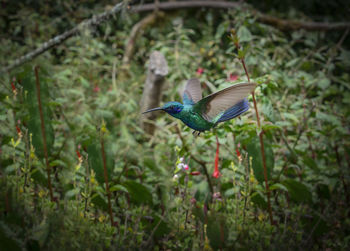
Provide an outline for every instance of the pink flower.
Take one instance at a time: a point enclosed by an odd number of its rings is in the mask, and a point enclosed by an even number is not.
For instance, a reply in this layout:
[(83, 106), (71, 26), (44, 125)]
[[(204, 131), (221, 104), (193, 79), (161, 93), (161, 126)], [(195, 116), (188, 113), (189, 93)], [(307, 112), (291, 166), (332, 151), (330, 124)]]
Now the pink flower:
[(94, 86), (96, 87), (92, 90), (97, 93), (98, 91), (99, 93), (100, 89), (98, 86)]
[(196, 72), (199, 76), (200, 75), (204, 72), (204, 69), (199, 67)]
[(219, 170), (214, 170), (213, 174), (211, 175), (215, 178), (219, 178), (221, 176), (221, 172), (220, 174)]
[(196, 200), (193, 196), (190, 200), (193, 205), (195, 205), (196, 204)]
[(213, 199), (215, 200), (222, 201), (222, 198), (220, 192), (217, 192), (213, 194)]
[(186, 163), (184, 166), (185, 171), (186, 170), (190, 169), (189, 168), (189, 167)]
[(212, 175), (214, 178), (218, 178), (222, 175), (221, 174), (218, 167), (219, 157), (219, 143), (218, 138), (216, 135), (217, 145), (215, 160), (215, 164), (214, 171)]
[(228, 79), (226, 80), (231, 81), (236, 81), (238, 79), (238, 75), (230, 73)]

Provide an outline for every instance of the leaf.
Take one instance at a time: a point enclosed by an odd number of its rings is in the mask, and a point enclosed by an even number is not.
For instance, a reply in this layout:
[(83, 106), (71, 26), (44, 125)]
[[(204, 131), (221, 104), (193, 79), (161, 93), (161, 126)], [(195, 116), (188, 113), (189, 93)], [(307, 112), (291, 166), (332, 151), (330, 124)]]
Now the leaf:
[(37, 167), (31, 172), (31, 178), (33, 178), (33, 180), (39, 184), (44, 185), (42, 186), (47, 186), (47, 177), (46, 173), (43, 172), (41, 168)]
[(80, 192), (80, 189), (78, 188), (74, 188), (76, 189), (68, 190), (70, 191), (66, 192), (65, 197), (66, 199), (70, 199), (72, 198)]
[(311, 158), (307, 156), (304, 156), (303, 159), (303, 163), (310, 168), (315, 171), (319, 171), (319, 169), (315, 161)]
[(122, 185), (118, 184), (113, 186), (110, 188), (111, 193), (112, 192), (117, 191), (122, 191), (128, 193), (128, 192), (127, 188)]
[[(102, 156), (101, 145), (99, 140), (95, 139), (87, 148), (89, 166), (93, 169), (96, 175), (96, 180), (101, 184), (105, 183), (104, 173), (104, 169)], [(108, 141), (104, 141), (104, 146), (106, 159), (107, 173), (109, 180), (111, 179), (111, 175), (114, 167), (114, 163), (113, 156), (111, 152)]]
[(248, 42), (252, 40), (252, 35), (250, 31), (244, 26), (242, 26), (238, 29), (237, 36), (239, 37), (239, 41), (242, 42)]
[(143, 185), (134, 181), (128, 181), (124, 183), (123, 184), (123, 185), (128, 191), (130, 195), (131, 200), (136, 204), (152, 204), (152, 195), (146, 186)]
[[(260, 182), (262, 182), (265, 180), (264, 175), (264, 170), (261, 152), (260, 140), (256, 137), (248, 143), (247, 148), (249, 158), (252, 157), (252, 166), (254, 173), (255, 178)], [(271, 173), (273, 169), (274, 165), (274, 154), (271, 145), (267, 143), (267, 140), (264, 140), (264, 145), (266, 162), (267, 174), (267, 178), (270, 179), (271, 177)]]
[(259, 192), (254, 192), (251, 196), (251, 200), (254, 204), (263, 209), (267, 209), (267, 205), (268, 205), (263, 195)]
[(281, 183), (286, 187), (287, 187), (289, 195), (290, 195), (291, 199), (295, 201), (296, 202), (311, 202), (312, 200), (312, 195), (308, 188), (302, 183), (292, 179), (289, 179), (285, 180)]
[(4, 226), (0, 226), (0, 250), (9, 250), (18, 251), (22, 250), (21, 246), (19, 242), (13, 238), (10, 237), (13, 237), (8, 235), (11, 235), (7, 233), (3, 227)]
[(58, 166), (66, 168), (67, 166), (67, 165), (64, 161), (60, 160), (55, 160), (51, 162), (50, 161), (50, 166), (53, 167)]
[(153, 215), (154, 221), (153, 219), (153, 224), (151, 226), (151, 231), (157, 227), (157, 228), (154, 233), (155, 237), (160, 238), (170, 233), (171, 229), (168, 225), (168, 223), (159, 217), (155, 215), (154, 217)]
[(324, 89), (328, 88), (331, 83), (331, 82), (330, 80), (326, 78), (322, 78), (318, 83), (318, 85), (321, 89), (326, 90)]
[(108, 209), (108, 205), (103, 197), (103, 196), (98, 193), (94, 193), (96, 194), (92, 195), (91, 202), (98, 207), (105, 211), (109, 210)]
[(271, 186), (270, 187), (271, 192), (273, 190), (277, 190), (288, 191), (288, 190), (284, 185), (279, 183), (276, 183), (274, 184)]
[(228, 235), (228, 230), (225, 223), (225, 219), (223, 215), (212, 214), (208, 216), (207, 233), (208, 238), (210, 243), (210, 246), (215, 250), (222, 249), (226, 246), (225, 245)]
[[(22, 118), (27, 125), (30, 134), (32, 132), (32, 143), (35, 149), (36, 155), (42, 158), (44, 157), (44, 149), (42, 132), (41, 125), (41, 120), (37, 94), (36, 82), (33, 71), (29, 67), (17, 77), (21, 80), (21, 85), (23, 86), (24, 96), (24, 102), (28, 113), (28, 117)], [(53, 117), (50, 109), (49, 102), (49, 91), (47, 83), (48, 79), (45, 74), (43, 70), (39, 71), (40, 91), (40, 96), (44, 126), (46, 138), (46, 144), (48, 154), (49, 156), (53, 148), (54, 140), (54, 132), (53, 127), (51, 123)]]
[(196, 200), (201, 202), (205, 202), (209, 201), (209, 195), (210, 191), (209, 188), (208, 183), (207, 181), (203, 181), (199, 183), (194, 185), (194, 187), (193, 187), (196, 192), (194, 197), (195, 197)]

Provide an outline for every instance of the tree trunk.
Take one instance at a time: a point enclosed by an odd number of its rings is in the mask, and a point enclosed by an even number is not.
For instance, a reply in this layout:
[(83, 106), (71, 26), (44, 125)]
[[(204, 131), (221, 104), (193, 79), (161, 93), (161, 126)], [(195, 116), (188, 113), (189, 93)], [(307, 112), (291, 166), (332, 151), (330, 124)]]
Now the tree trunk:
[[(140, 105), (141, 109), (141, 113), (149, 109), (154, 108), (159, 106), (162, 94), (162, 87), (165, 81), (165, 77), (168, 73), (168, 65), (166, 60), (163, 54), (158, 51), (151, 52), (149, 63), (146, 82), (145, 81), (144, 89)], [(147, 134), (153, 135), (155, 127), (153, 123), (152, 123), (147, 120), (153, 120), (156, 118), (157, 112), (153, 112), (142, 115), (141, 120), (141, 126)]]

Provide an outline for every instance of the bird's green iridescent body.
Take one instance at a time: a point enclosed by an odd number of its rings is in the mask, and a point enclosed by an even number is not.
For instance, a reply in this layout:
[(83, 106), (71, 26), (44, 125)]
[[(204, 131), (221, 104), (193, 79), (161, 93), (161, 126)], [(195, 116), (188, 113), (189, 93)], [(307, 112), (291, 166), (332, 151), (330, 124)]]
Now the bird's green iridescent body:
[(161, 107), (154, 108), (146, 111), (144, 113), (152, 112), (160, 110), (167, 112), (170, 115), (179, 119), (189, 127), (198, 132), (198, 136), (203, 131), (209, 130), (214, 127), (219, 123), (232, 119), (240, 115), (249, 109), (249, 104), (246, 98), (254, 89), (256, 85), (255, 83), (242, 83), (231, 86), (210, 95), (202, 99), (201, 85), (199, 79), (190, 79), (188, 81), (183, 94), (183, 104), (173, 101), (168, 102)]
[(183, 109), (178, 113), (174, 114), (170, 114), (174, 117), (179, 119), (188, 126), (193, 129), (200, 132), (211, 129), (215, 124), (204, 119), (199, 113), (194, 111), (193, 109), (193, 105), (184, 105)]

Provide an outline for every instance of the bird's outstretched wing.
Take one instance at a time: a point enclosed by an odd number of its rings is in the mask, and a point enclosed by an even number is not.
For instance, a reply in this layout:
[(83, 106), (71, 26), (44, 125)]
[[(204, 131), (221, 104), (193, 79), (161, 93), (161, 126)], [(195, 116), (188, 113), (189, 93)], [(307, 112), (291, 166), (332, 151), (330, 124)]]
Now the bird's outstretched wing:
[[(194, 105), (194, 109), (201, 114), (204, 119), (211, 122), (220, 122), (218, 116), (218, 115), (223, 114), (228, 110), (236, 105), (240, 102), (252, 92), (255, 88), (257, 84), (255, 83), (239, 83), (212, 94), (204, 98), (198, 102)], [(245, 102), (241, 103), (244, 104)]]
[(186, 106), (186, 104), (190, 104), (192, 105), (196, 103), (202, 99), (202, 92), (200, 82), (197, 78), (193, 78), (193, 79), (188, 80), (183, 94), (183, 102)]

